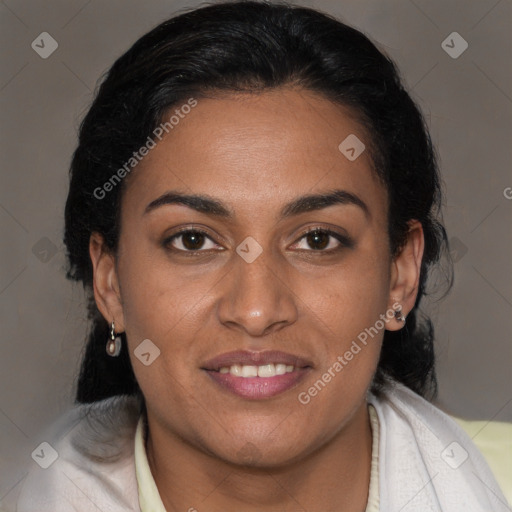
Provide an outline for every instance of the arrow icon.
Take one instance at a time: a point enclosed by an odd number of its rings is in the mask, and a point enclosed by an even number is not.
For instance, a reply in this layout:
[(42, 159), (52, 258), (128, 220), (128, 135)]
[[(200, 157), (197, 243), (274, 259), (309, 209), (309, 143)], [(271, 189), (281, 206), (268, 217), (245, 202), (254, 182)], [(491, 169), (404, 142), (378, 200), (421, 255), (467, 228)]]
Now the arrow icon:
[(31, 43), (31, 48), (43, 59), (47, 59), (59, 46), (57, 41), (47, 32), (41, 32)]
[(442, 42), (441, 45), (442, 49), (453, 59), (457, 59), (468, 47), (468, 43), (459, 33), (454, 31), (447, 36)]
[(135, 356), (140, 360), (143, 365), (148, 366), (152, 364), (160, 355), (161, 351), (151, 340), (146, 339), (138, 345), (134, 351)]
[(39, 458), (44, 458), (45, 456), (44, 451), (41, 447), (41, 451), (40, 454), (36, 453), (34, 455)]
[(38, 464), (41, 468), (46, 469), (50, 466), (56, 461), (59, 456), (56, 450), (47, 442), (43, 442), (37, 446), (31, 454), (32, 459)]
[(338, 146), (339, 151), (350, 161), (355, 161), (365, 149), (364, 143), (354, 134), (349, 134)]
[(236, 251), (247, 263), (252, 263), (263, 251), (263, 250), (259, 243), (252, 237), (248, 236), (237, 246)]
[(447, 465), (451, 467), (452, 469), (456, 469), (464, 463), (468, 459), (468, 454), (466, 450), (458, 443), (454, 441), (443, 450), (441, 454), (441, 458), (445, 461)]

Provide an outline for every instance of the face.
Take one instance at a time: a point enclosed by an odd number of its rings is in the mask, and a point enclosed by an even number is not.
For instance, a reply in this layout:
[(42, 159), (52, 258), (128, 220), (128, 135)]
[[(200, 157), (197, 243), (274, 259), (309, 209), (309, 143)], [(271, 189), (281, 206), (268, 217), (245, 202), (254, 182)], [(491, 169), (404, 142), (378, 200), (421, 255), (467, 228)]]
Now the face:
[[(240, 463), (251, 454), (257, 464), (277, 465), (301, 459), (343, 432), (363, 406), (378, 360), (384, 328), (401, 328), (388, 313), (398, 298), (405, 312), (413, 307), (421, 247), (418, 243), (411, 251), (417, 260), (392, 261), (387, 233), (387, 190), (375, 177), (367, 149), (351, 161), (337, 148), (351, 133), (369, 146), (368, 136), (350, 111), (306, 90), (278, 89), (255, 95), (228, 95), (198, 100), (197, 105), (149, 152), (129, 178), (122, 202), (119, 248), (115, 260), (91, 242), (97, 303), (109, 323), (114, 317), (118, 331), (126, 332), (133, 368), (146, 400), (149, 422), (191, 446), (225, 461)], [(143, 364), (134, 353), (144, 339), (145, 345), (150, 365)], [(204, 196), (200, 202), (182, 196)]]

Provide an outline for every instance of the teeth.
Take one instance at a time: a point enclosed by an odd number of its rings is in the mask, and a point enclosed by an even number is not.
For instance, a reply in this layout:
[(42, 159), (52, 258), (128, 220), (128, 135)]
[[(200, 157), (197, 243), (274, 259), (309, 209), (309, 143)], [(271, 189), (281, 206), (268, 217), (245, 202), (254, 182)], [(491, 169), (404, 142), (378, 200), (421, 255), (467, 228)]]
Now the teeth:
[(242, 377), (254, 377), (258, 376), (258, 367), (256, 366), (248, 366), (244, 365), (243, 367), (242, 365), (242, 374), (241, 372)]
[(240, 377), (242, 376), (242, 366), (240, 365), (232, 365), (229, 370), (231, 375), (232, 375)]
[(277, 375), (282, 375), (293, 372), (296, 368), (292, 365), (287, 365), (278, 363), (280, 364), (269, 364), (260, 366), (250, 365), (240, 365), (236, 364), (229, 367), (223, 367), (219, 369), (219, 373), (224, 374), (230, 374), (234, 376), (247, 378), (252, 377), (273, 377)]
[(259, 366), (258, 369), (257, 373), (259, 377), (272, 377), (276, 375), (275, 365), (273, 364), (267, 364), (269, 365)]
[[(275, 367), (275, 371), (276, 375), (282, 375), (286, 373), (286, 368), (287, 368), (285, 364), (276, 364)], [(292, 367), (292, 372), (293, 370), (293, 365)]]

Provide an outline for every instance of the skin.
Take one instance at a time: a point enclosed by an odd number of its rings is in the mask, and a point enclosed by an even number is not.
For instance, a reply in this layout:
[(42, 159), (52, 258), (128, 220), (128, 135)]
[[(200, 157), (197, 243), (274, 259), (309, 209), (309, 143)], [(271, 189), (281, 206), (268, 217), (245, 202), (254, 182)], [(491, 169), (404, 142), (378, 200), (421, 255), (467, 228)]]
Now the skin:
[[(165, 507), (169, 510), (225, 511), (364, 510), (367, 502), (372, 440), (366, 397), (377, 365), (384, 328), (305, 406), (296, 397), (315, 383), (360, 334), (398, 301), (405, 316), (413, 308), (417, 293), (424, 241), (421, 223), (411, 220), (407, 241), (399, 255), (392, 260), (387, 233), (387, 189), (375, 178), (368, 150), (350, 162), (337, 147), (351, 133), (368, 143), (368, 135), (350, 110), (309, 91), (284, 87), (255, 95), (234, 94), (198, 100), (198, 105), (148, 154), (130, 177), (122, 200), (120, 241), (117, 254), (109, 254), (99, 234), (91, 235), (90, 254), (94, 269), (94, 291), (97, 304), (108, 323), (114, 319), (117, 333), (126, 331), (132, 365), (146, 400), (149, 434), (146, 450), (150, 467)], [(205, 361), (224, 352), (243, 350), (280, 350), (308, 358), (314, 366), (298, 387), (264, 400), (247, 400), (221, 389), (200, 368)], [(282, 206), (302, 195), (341, 188), (356, 195), (368, 205), (369, 217), (356, 204), (335, 205), (280, 219)], [(221, 201), (235, 214), (231, 220), (201, 213), (183, 205), (167, 204), (144, 214), (147, 205), (169, 190), (208, 195)], [(166, 246), (161, 242), (182, 227), (201, 228), (209, 232), (198, 254), (188, 257), (183, 236)], [(355, 244), (348, 248), (329, 235), (314, 244), (302, 232), (313, 228), (330, 229), (349, 236)], [(132, 354), (143, 339), (150, 339), (162, 353), (147, 367)], [(236, 253), (236, 247), (249, 235), (264, 249), (256, 260), (249, 264)], [(404, 324), (393, 318), (387, 321), (385, 329), (399, 330)]]

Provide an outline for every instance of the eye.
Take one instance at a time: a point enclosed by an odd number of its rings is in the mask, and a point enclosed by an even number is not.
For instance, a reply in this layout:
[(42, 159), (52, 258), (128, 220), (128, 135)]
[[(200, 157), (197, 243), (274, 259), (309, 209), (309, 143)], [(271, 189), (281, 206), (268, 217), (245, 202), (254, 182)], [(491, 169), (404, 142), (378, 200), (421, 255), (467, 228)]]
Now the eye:
[[(315, 228), (304, 233), (296, 244), (294, 244), (294, 248), (301, 250), (329, 253), (337, 251), (345, 247), (353, 247), (353, 241), (349, 238), (341, 234), (327, 229), (319, 228)], [(298, 245), (302, 243), (302, 247)], [(308, 249), (309, 246), (312, 249)]]
[[(328, 229), (322, 228), (314, 228), (302, 234), (298, 242), (294, 244), (293, 248), (310, 252), (327, 253), (335, 252), (345, 247), (353, 247), (353, 242), (349, 237)], [(168, 237), (163, 242), (163, 246), (166, 248), (176, 252), (189, 253), (205, 252), (209, 250), (217, 250), (220, 246), (214, 242), (207, 232), (197, 228), (183, 229)]]
[[(192, 229), (184, 229), (165, 239), (163, 243), (164, 247), (169, 248), (174, 251), (189, 252), (193, 252), (197, 251), (202, 252), (217, 248), (218, 246), (205, 231), (196, 228)], [(207, 246), (210, 241), (210, 247), (205, 247), (205, 242)]]

